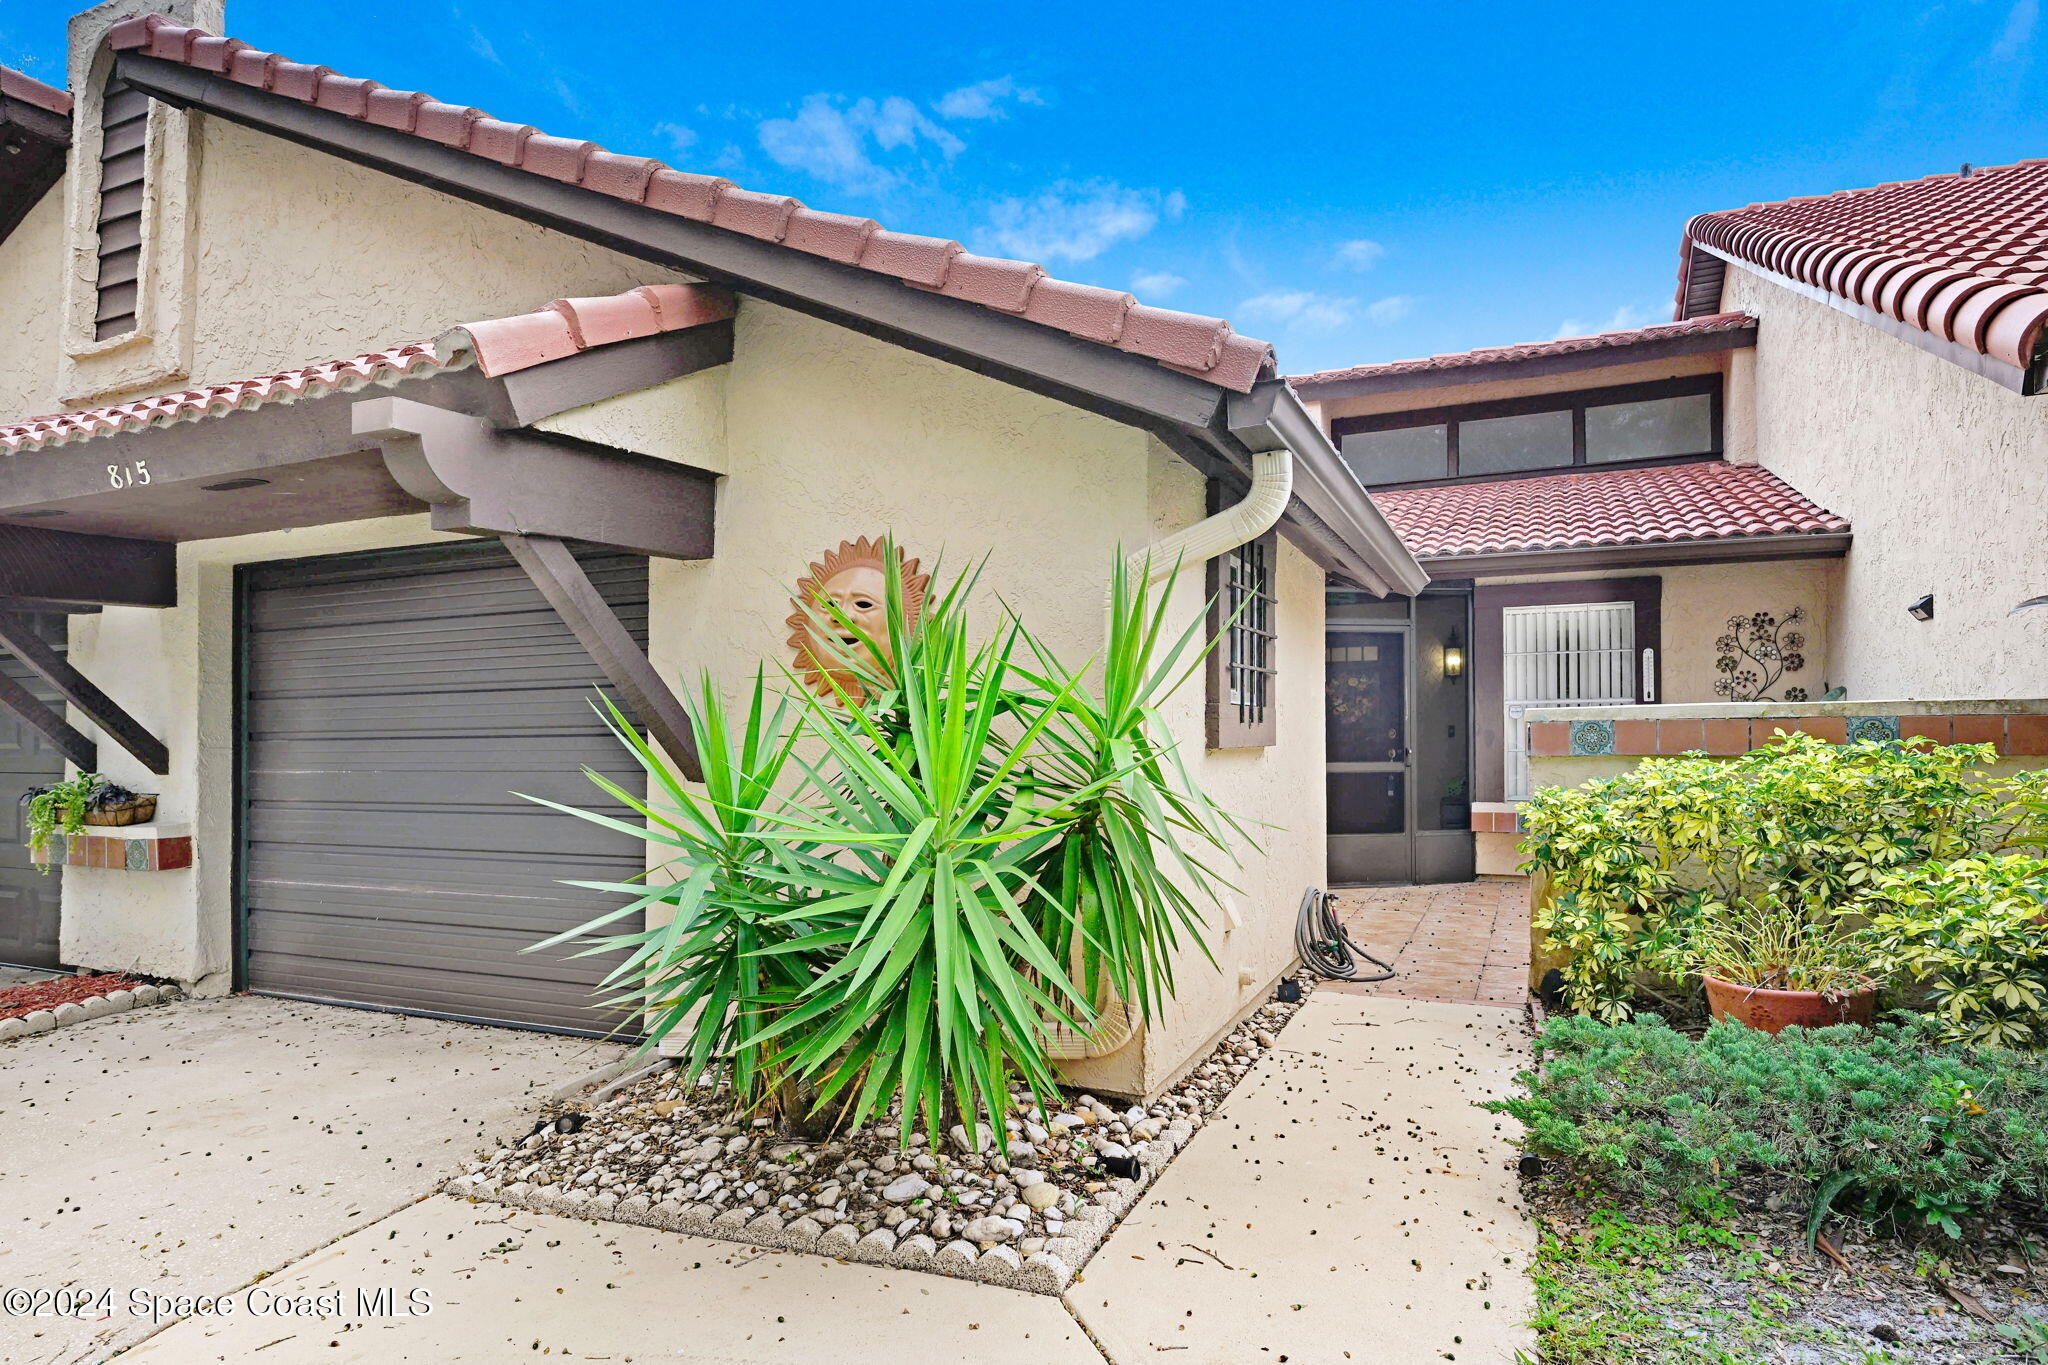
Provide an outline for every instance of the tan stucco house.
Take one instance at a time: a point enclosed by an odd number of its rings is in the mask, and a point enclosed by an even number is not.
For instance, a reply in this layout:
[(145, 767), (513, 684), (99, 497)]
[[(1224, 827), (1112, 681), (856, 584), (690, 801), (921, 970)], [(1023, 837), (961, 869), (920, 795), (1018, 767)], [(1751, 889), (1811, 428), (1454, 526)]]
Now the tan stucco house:
[[(1516, 805), (1530, 785), (1524, 710), (1630, 704), (2037, 698), (2048, 696), (2048, 610), (2025, 606), (2048, 591), (2048, 162), (2033, 161), (1698, 216), (1685, 226), (1675, 321), (1641, 329), (1313, 373), (1291, 381), (1433, 581), (1415, 598), (1333, 593), (1329, 610), (1329, 809), (1333, 881), (1438, 881), (1515, 871)], [(1587, 755), (1743, 749), (1750, 732), (1693, 714), (1689, 726), (1609, 719), (1539, 727), (1537, 745), (1571, 743)], [(1897, 737), (1898, 718), (1869, 714), (1855, 723)], [(1811, 722), (1840, 740), (1844, 719)]]
[(585, 703), (604, 683), (684, 771), (693, 759), (673, 689), (701, 669), (735, 685), (781, 657), (793, 583), (840, 543), (892, 533), (909, 554), (986, 565), (981, 583), (1071, 658), (1099, 647), (1108, 566), (1257, 496), (1270, 528), (1185, 566), (1171, 590), (1186, 621), (1220, 588), (1247, 607), (1218, 646), (1222, 664), (1177, 695), (1171, 718), (1206, 788), (1266, 830), (1213, 932), (1220, 970), (1191, 960), (1167, 1017), (1113, 1054), (1073, 1064), (1078, 1082), (1138, 1095), (1168, 1083), (1290, 966), (1296, 903), (1324, 878), (1322, 659), (1325, 591), (1417, 593), (1427, 580), (1258, 343), (1218, 320), (1163, 310), (1003, 260), (281, 57), (219, 36), (219, 4), (192, 0), (158, 16), (119, 0), (73, 20), (68, 90), (6, 73), (0, 94), (0, 294), (15, 325), (0, 332), (0, 574), (5, 800), (72, 764), (161, 795), (155, 824), (70, 840), (61, 873), (42, 879), (6, 850), (0, 960), (140, 971), (208, 992), (246, 990), (547, 1029), (605, 1029), (588, 996), (601, 965), (517, 952), (598, 908), (558, 880), (633, 871), (640, 844), (527, 805), (509, 791), (589, 803), (583, 764), (618, 774), (628, 765)]

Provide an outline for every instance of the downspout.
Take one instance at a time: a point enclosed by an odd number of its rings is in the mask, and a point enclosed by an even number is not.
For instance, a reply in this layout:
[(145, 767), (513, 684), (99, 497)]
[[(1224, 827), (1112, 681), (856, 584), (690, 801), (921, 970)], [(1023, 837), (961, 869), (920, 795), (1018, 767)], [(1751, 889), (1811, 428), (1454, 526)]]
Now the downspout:
[(1181, 569), (1203, 563), (1227, 553), (1264, 534), (1276, 525), (1288, 506), (1293, 487), (1293, 454), (1286, 447), (1252, 454), (1251, 485), (1242, 499), (1205, 519), (1127, 556), (1131, 574), (1147, 583), (1160, 581)]
[[(1155, 583), (1227, 553), (1263, 535), (1277, 524), (1290, 502), (1293, 482), (1293, 454), (1284, 447), (1252, 454), (1251, 484), (1243, 498), (1209, 517), (1126, 556), (1131, 577), (1143, 583)], [(1100, 1006), (1094, 1029), (1084, 1032), (1056, 1025), (1046, 1029), (1046, 1053), (1051, 1059), (1065, 1061), (1089, 1059), (1113, 1054), (1128, 1045), (1136, 1035), (1141, 1015), (1133, 1004), (1110, 991)], [(1077, 936), (1073, 968), (1079, 975), (1081, 941)]]

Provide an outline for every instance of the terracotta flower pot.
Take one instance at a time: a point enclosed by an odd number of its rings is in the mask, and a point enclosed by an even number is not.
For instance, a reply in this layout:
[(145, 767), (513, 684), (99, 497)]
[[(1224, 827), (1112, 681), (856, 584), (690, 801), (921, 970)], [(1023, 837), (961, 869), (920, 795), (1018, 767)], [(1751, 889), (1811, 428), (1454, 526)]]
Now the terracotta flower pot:
[(1873, 1023), (1877, 988), (1875, 984), (1832, 1001), (1821, 992), (1750, 987), (1703, 975), (1710, 1013), (1713, 1019), (1733, 1018), (1748, 1026), (1773, 1034), (1791, 1025), (1814, 1028), (1843, 1023), (1866, 1025)]

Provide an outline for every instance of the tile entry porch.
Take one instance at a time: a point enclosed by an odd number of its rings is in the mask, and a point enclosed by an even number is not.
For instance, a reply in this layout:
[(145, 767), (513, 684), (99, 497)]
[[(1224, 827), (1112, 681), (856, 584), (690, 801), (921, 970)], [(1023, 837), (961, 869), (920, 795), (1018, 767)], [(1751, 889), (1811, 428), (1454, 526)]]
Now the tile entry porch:
[(1398, 974), (1379, 983), (1325, 982), (1319, 988), (1337, 992), (1519, 1008), (1527, 998), (1530, 911), (1528, 883), (1518, 878), (1463, 883), (1398, 887), (1337, 887), (1337, 909), (1348, 932), (1365, 950), (1393, 964)]

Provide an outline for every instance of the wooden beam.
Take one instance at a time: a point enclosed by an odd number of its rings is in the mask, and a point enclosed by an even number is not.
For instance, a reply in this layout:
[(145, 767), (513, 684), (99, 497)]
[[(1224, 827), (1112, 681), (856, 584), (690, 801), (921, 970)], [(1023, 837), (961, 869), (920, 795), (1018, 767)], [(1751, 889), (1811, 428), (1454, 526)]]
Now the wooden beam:
[(429, 504), (435, 529), (480, 534), (516, 534), (565, 538), (671, 558), (708, 559), (713, 549), (715, 475), (681, 465), (567, 437), (520, 429), (498, 430), (485, 420), (391, 395), (355, 402), (354, 434), (380, 444), (389, 472), (408, 493)]
[(501, 541), (619, 692), (627, 710), (677, 764), (684, 778), (701, 781), (701, 770), (686, 711), (565, 544), (555, 537), (506, 533)]
[(20, 683), (4, 674), (0, 674), (0, 705), (48, 738), (63, 756), (83, 773), (97, 770), (97, 748), (92, 740), (73, 727)]
[(29, 619), (16, 615), (0, 612), (0, 643), (51, 686), (153, 774), (164, 775), (170, 771), (167, 746), (37, 635)]
[(175, 545), (165, 542), (67, 532), (44, 527), (0, 524), (0, 597), (33, 599), (46, 602), (167, 607), (176, 605)]

